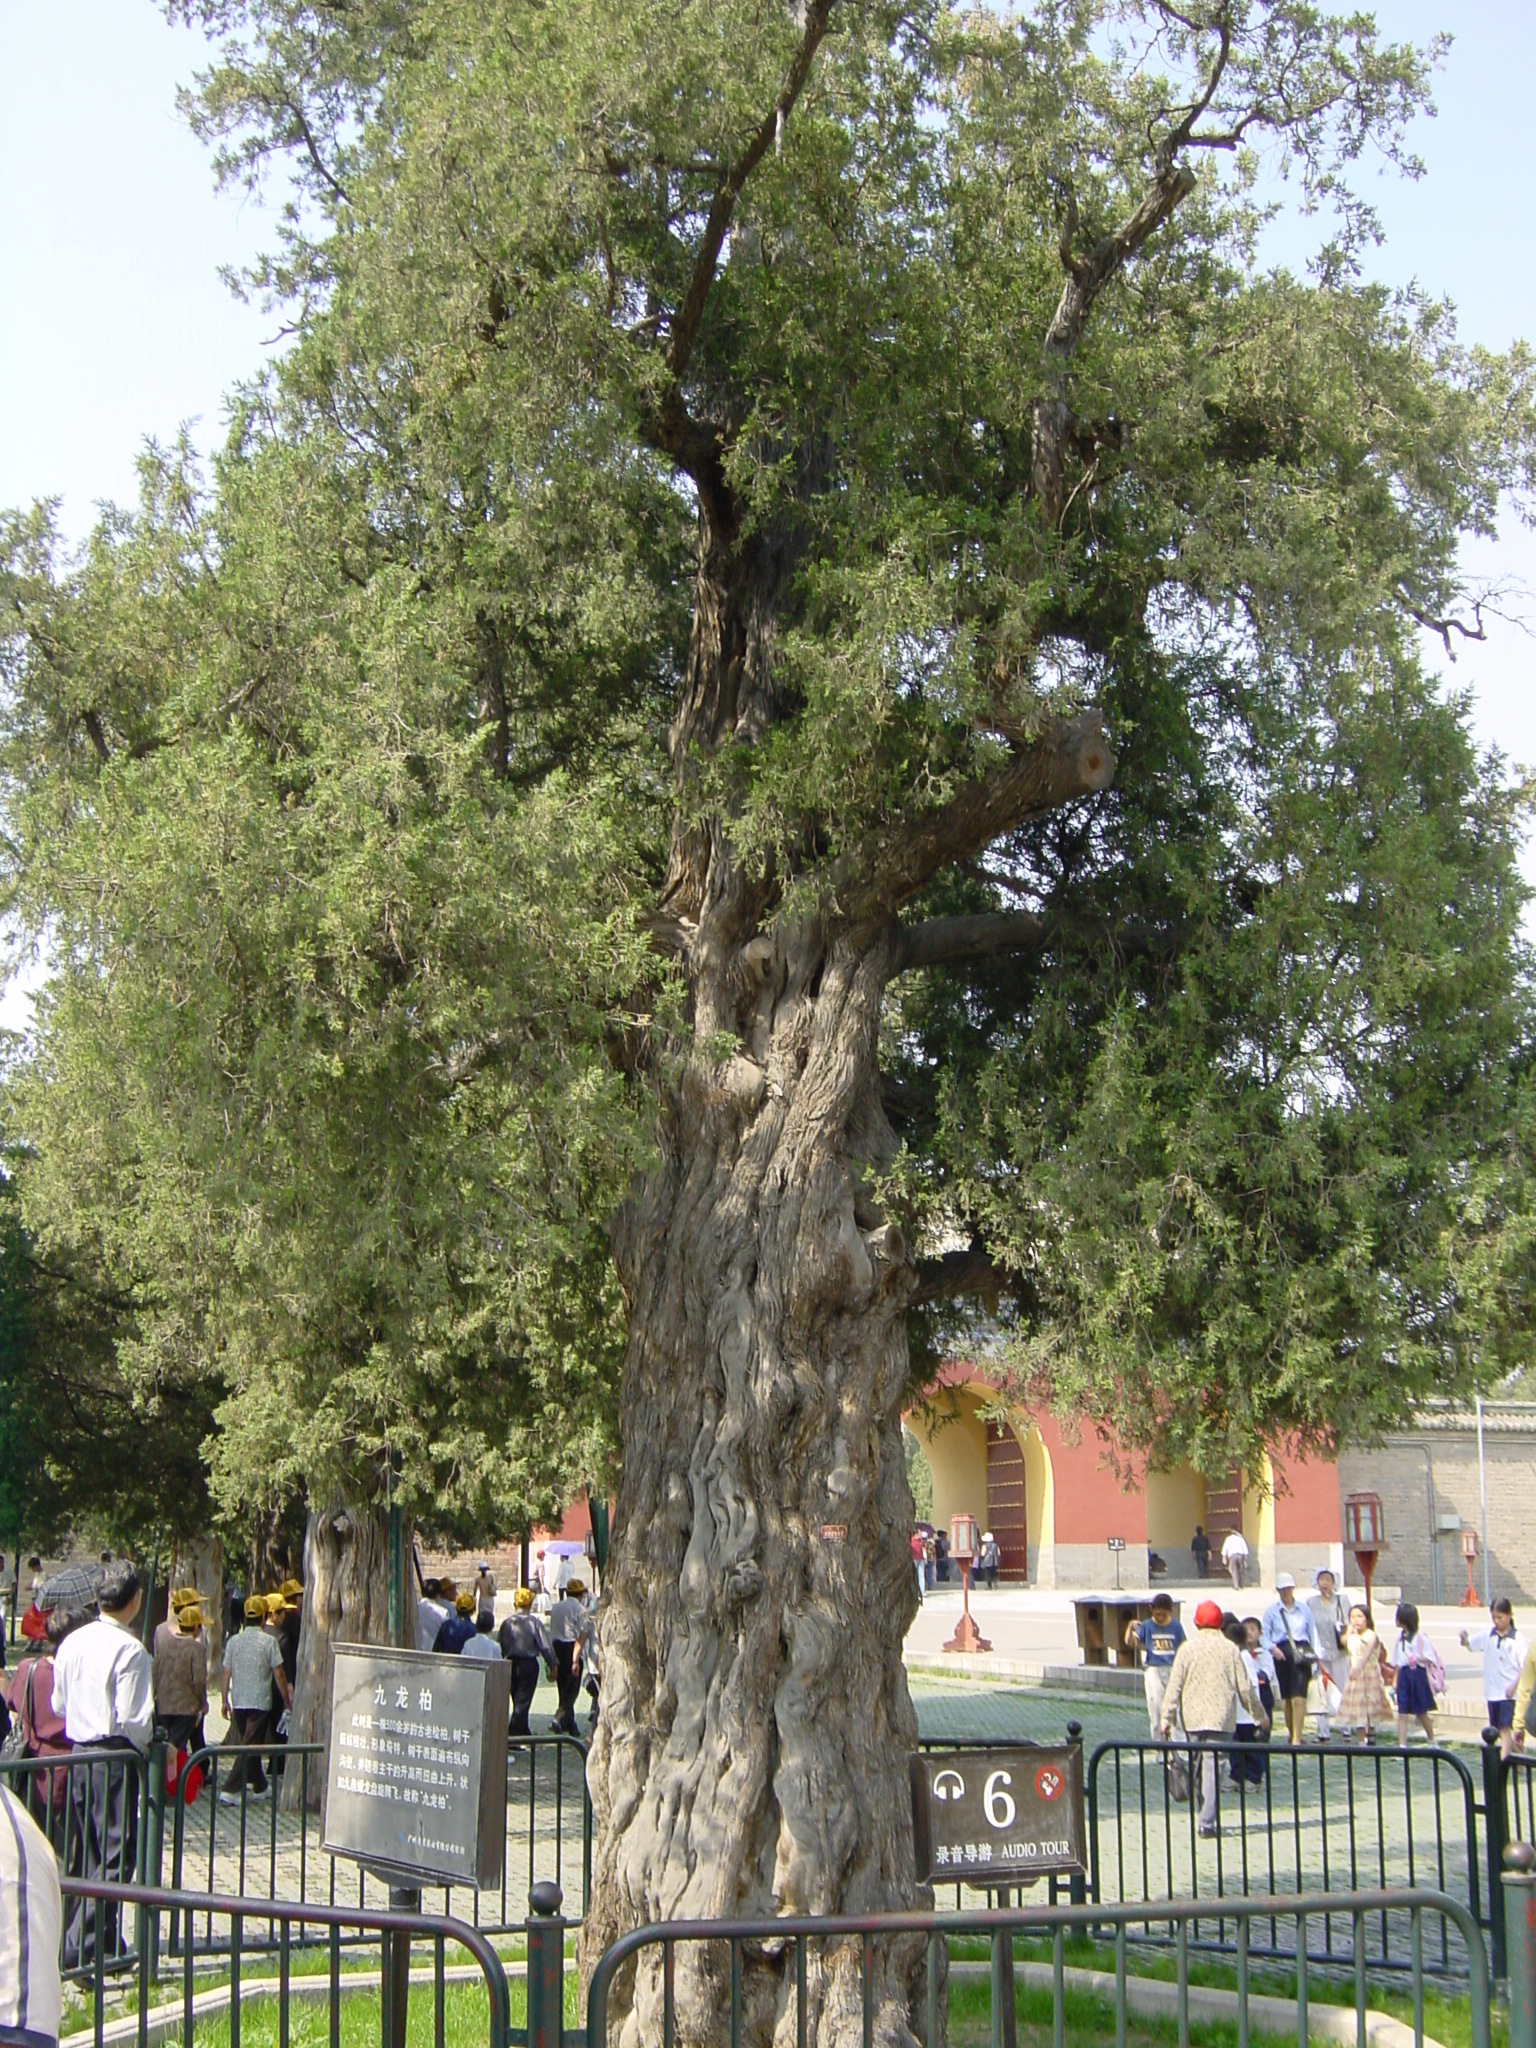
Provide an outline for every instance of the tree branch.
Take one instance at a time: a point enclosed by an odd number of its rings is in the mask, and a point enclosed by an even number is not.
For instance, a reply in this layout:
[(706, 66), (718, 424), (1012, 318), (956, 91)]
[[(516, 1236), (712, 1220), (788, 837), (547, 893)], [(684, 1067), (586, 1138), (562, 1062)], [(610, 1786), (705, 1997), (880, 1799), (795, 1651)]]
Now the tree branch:
[(944, 867), (971, 856), (1030, 817), (1057, 809), (1078, 798), (1104, 791), (1112, 782), (1116, 761), (1097, 713), (1086, 713), (1069, 720), (1059, 720), (989, 770), (962, 783), (948, 803), (895, 824), (876, 848), (868, 866), (874, 878), (854, 892), (847, 906), (854, 923), (882, 921), (925, 886)]
[(307, 117), (300, 106), (292, 100), (282, 102), (296, 124), (299, 138), (303, 143), (314, 168), (323, 181), (344, 204), (351, 205), (348, 192), (323, 161)]
[(720, 255), (741, 190), (773, 142), (782, 136), (783, 126), (802, 91), (836, 0), (811, 0), (806, 8), (803, 34), (777, 99), (714, 195), (685, 300), (673, 333), (666, 360), (673, 377), (681, 378), (691, 356)]
[(105, 765), (110, 757), (102, 720), (98, 711), (93, 708), (84, 711), (81, 715), (81, 722), (91, 741), (101, 764)]
[(494, 1029), (481, 1039), (462, 1042), (442, 1056), (435, 1055), (428, 1061), (428, 1068), (441, 1083), (446, 1092), (451, 1092), (484, 1069), (495, 1064), (510, 1047), (510, 1034)]
[[(1044, 341), (1044, 365), (1049, 388), (1034, 405), (1031, 491), (1051, 527), (1059, 524), (1065, 512), (1064, 473), (1074, 424), (1065, 388), (1067, 370), (1093, 306), (1106, 284), (1126, 267), (1196, 185), (1194, 171), (1175, 157), (1191, 143), (1195, 124), (1213, 103), (1232, 54), (1232, 30), (1228, 9), (1224, 4), (1210, 25), (1219, 41), (1203, 88), (1155, 148), (1153, 181), (1132, 214), (1114, 231), (1101, 237), (1084, 256), (1073, 253), (1078, 219), (1075, 197), (1069, 185), (1059, 240), (1061, 260), (1068, 275)], [(1174, 9), (1163, 9), (1177, 20), (1185, 21)]]
[(1050, 525), (1057, 526), (1065, 509), (1063, 475), (1074, 421), (1066, 393), (1066, 374), (1094, 303), (1109, 280), (1125, 267), (1194, 187), (1197, 179), (1187, 165), (1174, 163), (1166, 144), (1160, 149), (1156, 178), (1132, 215), (1084, 256), (1073, 255), (1070, 230), (1075, 221), (1075, 207), (1070, 207), (1061, 237), (1062, 258), (1068, 273), (1044, 342), (1044, 367), (1049, 388), (1034, 405), (1030, 489)]
[(1023, 1290), (1018, 1276), (997, 1265), (979, 1238), (973, 1238), (968, 1247), (917, 1261), (917, 1289), (913, 1298), (915, 1306), (967, 1295), (980, 1300), (991, 1309), (1003, 1294), (1021, 1294)]
[(1037, 950), (1044, 945), (1049, 928), (1047, 919), (1030, 912), (942, 916), (901, 927), (892, 974), (998, 957), (1005, 954)]
[(1449, 660), (1455, 661), (1451, 636), (1454, 632), (1470, 643), (1486, 641), (1481, 601), (1473, 601), (1474, 624), (1470, 627), (1457, 618), (1435, 616), (1415, 604), (1405, 587), (1400, 582), (1396, 587), (1396, 594), (1405, 611), (1424, 630), (1432, 632), (1442, 640)]

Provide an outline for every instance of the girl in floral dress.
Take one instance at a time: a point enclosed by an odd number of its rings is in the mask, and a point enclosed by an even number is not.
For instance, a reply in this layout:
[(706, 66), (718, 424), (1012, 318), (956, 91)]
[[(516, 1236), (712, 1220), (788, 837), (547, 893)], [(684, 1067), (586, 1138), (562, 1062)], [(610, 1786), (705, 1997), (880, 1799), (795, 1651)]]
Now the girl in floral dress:
[(1350, 1607), (1345, 1642), (1351, 1664), (1338, 1714), (1341, 1727), (1357, 1729), (1361, 1741), (1370, 1742), (1377, 1727), (1390, 1723), (1396, 1713), (1395, 1703), (1388, 1699), (1386, 1688), (1386, 1658), (1384, 1649), (1374, 1630), (1371, 1614), (1365, 1604), (1357, 1602)]

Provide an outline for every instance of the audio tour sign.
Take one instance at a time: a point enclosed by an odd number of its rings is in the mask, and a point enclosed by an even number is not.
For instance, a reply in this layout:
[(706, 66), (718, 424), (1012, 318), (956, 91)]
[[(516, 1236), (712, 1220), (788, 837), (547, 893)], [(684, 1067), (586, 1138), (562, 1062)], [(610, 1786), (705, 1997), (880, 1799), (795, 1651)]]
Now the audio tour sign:
[(1044, 1874), (1086, 1870), (1081, 1747), (1069, 1745), (1060, 1747), (1024, 1747), (916, 1755), (910, 1761), (918, 1873), (920, 1882), (960, 1881), (985, 1889), (1017, 1884)]

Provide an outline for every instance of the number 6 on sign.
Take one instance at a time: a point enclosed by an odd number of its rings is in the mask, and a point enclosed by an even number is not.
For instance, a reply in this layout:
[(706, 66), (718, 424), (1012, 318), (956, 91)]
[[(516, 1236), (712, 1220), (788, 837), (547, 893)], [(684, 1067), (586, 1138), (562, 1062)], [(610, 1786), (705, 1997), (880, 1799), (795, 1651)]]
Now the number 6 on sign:
[(987, 1777), (983, 1792), (983, 1805), (988, 1824), (995, 1829), (1004, 1830), (1011, 1826), (1016, 1816), (1016, 1805), (1010, 1793), (999, 1788), (1011, 1785), (1011, 1773), (999, 1769)]

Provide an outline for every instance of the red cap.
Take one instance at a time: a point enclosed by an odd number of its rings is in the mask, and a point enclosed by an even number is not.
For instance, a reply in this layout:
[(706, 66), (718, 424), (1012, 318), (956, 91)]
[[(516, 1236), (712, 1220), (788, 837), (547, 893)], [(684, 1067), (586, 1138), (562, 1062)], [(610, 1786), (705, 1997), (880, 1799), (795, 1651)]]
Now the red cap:
[(1200, 1603), (1196, 1609), (1194, 1617), (1196, 1628), (1220, 1628), (1222, 1624), (1222, 1610), (1216, 1602), (1206, 1599)]

